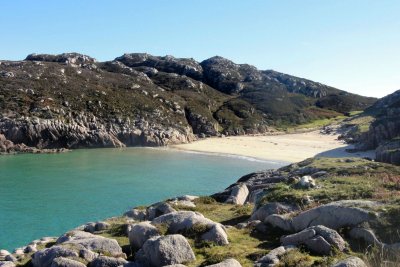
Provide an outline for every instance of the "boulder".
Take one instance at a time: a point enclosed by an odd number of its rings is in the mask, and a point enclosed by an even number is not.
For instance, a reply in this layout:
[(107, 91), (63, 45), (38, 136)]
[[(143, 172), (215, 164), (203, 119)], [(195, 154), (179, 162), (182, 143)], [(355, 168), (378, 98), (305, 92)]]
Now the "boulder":
[(254, 266), (257, 267), (265, 267), (274, 266), (278, 264), (279, 262), (279, 257), (286, 253), (287, 252), (295, 248), (294, 246), (281, 246), (272, 250), (267, 254), (261, 258), (256, 262)]
[(149, 238), (160, 235), (160, 234), (157, 228), (148, 221), (144, 221), (146, 222), (142, 222), (132, 225), (131, 229), (129, 232), (129, 241), (132, 248), (136, 249), (136, 250), (141, 248), (142, 246)]
[(376, 205), (375, 202), (360, 200), (355, 201), (353, 200), (347, 200), (343, 201), (339, 201), (320, 206), (301, 213), (292, 219), (292, 229), (295, 231), (300, 231), (310, 226), (321, 225), (328, 227), (332, 229), (337, 229), (348, 226), (355, 226), (371, 219), (371, 214), (368, 210), (359, 207), (367, 207), (372, 205)]
[(248, 197), (249, 193), (249, 191), (246, 185), (247, 184), (242, 183), (242, 184), (237, 185), (232, 188), (230, 196), (225, 202), (228, 203), (230, 203), (238, 205), (243, 205), (246, 201)]
[(360, 227), (355, 227), (349, 231), (349, 237), (353, 239), (360, 239), (370, 245), (382, 245), (382, 242), (380, 242), (371, 229), (368, 229)]
[(86, 267), (86, 265), (78, 261), (63, 257), (57, 257), (59, 258), (55, 258), (52, 262), (51, 267)]
[(8, 254), (10, 255), (5, 256), (4, 260), (7, 261), (16, 262), (19, 260), (12, 254)]
[(83, 227), (83, 231), (91, 233), (94, 233), (95, 231), (96, 223), (92, 222), (90, 222), (86, 224)]
[(364, 261), (357, 257), (352, 256), (352, 257), (347, 258), (339, 262), (338, 262), (331, 267), (367, 267), (367, 266), (364, 262)]
[(145, 220), (147, 215), (146, 210), (143, 210), (134, 208), (124, 213), (124, 217), (125, 216), (129, 217), (137, 221), (143, 221)]
[(59, 237), (56, 241), (57, 244), (61, 244), (61, 243), (73, 240), (77, 240), (81, 239), (92, 238), (96, 236), (90, 233), (78, 230), (74, 230), (66, 233)]
[(101, 256), (95, 259), (90, 263), (90, 267), (113, 267), (124, 266), (122, 265), (129, 263), (124, 259), (120, 258), (116, 258), (104, 256)]
[(228, 259), (227, 259), (219, 263), (211, 265), (207, 265), (206, 267), (242, 267), (240, 263), (236, 260), (232, 258)]
[(60, 257), (79, 257), (79, 255), (76, 251), (66, 247), (60, 246), (52, 246), (54, 247), (44, 249), (37, 252), (32, 255), (32, 265), (35, 267), (49, 267), (51, 266), (54, 259)]
[(313, 226), (294, 234), (282, 237), (281, 240), (283, 246), (292, 245), (297, 246), (303, 244), (307, 246), (311, 250), (317, 253), (325, 255), (329, 255), (331, 251), (332, 247), (334, 247), (340, 251), (343, 251), (346, 247), (346, 243), (340, 235), (334, 230), (328, 228), (324, 226)]
[(277, 214), (272, 214), (265, 219), (265, 223), (267, 223), (273, 226), (281, 229), (287, 232), (291, 232), (292, 230), (292, 225), (291, 220), (289, 216), (290, 214), (279, 215)]
[(10, 255), (10, 252), (6, 250), (0, 250), (0, 260), (4, 260), (4, 258), (8, 255)]
[(323, 255), (330, 255), (332, 247), (331, 246), (322, 236), (317, 236), (311, 239), (305, 240), (304, 244), (308, 247), (307, 248), (316, 253)]
[(160, 203), (153, 204), (153, 205), (147, 208), (147, 219), (151, 221), (152, 220), (162, 215), (167, 214), (172, 212), (176, 212), (176, 210), (172, 208), (170, 204), (164, 202), (160, 202)]
[(207, 230), (206, 232), (202, 233), (201, 237), (205, 240), (216, 242), (217, 244), (224, 245), (229, 243), (225, 230), (221, 225), (209, 219), (204, 217), (201, 213), (189, 211), (179, 211), (160, 216), (152, 221), (152, 225), (167, 225), (169, 233), (184, 233), (189, 230), (198, 225), (205, 225)]
[(195, 260), (195, 256), (187, 240), (181, 235), (169, 235), (165, 236), (154, 237), (149, 239), (143, 244), (141, 249), (137, 252), (136, 256), (136, 260), (140, 263), (151, 266), (161, 266), (175, 264), (180, 264), (186, 262), (190, 262)]
[(110, 225), (109, 223), (102, 221), (98, 221), (100, 222), (96, 222), (95, 227), (95, 231), (103, 231), (107, 229), (109, 229)]
[(307, 189), (308, 188), (312, 188), (316, 186), (315, 180), (310, 176), (302, 176), (300, 180), (297, 185), (298, 187)]
[(169, 204), (176, 206), (178, 206), (190, 208), (195, 208), (196, 206), (192, 201), (184, 200), (172, 200), (174, 201), (170, 201)]
[(263, 222), (264, 222), (266, 218), (270, 215), (275, 214), (283, 214), (291, 212), (295, 210), (295, 207), (294, 207), (290, 205), (278, 202), (270, 202), (260, 207), (252, 213), (250, 220), (259, 220)]
[(217, 223), (213, 225), (210, 230), (203, 234), (201, 237), (202, 240), (207, 241), (213, 242), (219, 245), (225, 245), (229, 244), (228, 238), (227, 234), (221, 224), (217, 224)]
[(115, 256), (113, 257), (121, 256), (123, 255), (122, 248), (121, 248), (116, 240), (99, 236), (95, 236), (95, 237), (83, 239), (79, 239), (68, 241), (61, 244), (66, 245), (76, 245), (81, 246), (93, 252), (100, 252), (105, 254)]

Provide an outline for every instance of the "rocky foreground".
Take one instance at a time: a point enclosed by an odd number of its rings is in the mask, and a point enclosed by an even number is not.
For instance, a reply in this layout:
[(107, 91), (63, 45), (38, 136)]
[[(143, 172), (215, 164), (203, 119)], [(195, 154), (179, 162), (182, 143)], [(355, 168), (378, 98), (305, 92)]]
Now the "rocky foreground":
[(104, 221), (87, 223), (58, 237), (46, 237), (35, 241), (10, 253), (4, 250), (0, 250), (0, 267), (26, 266), (41, 267), (59, 267), (175, 266), (212, 266), (216, 267), (233, 266), (322, 266), (351, 267), (400, 266), (400, 240), (398, 224), (400, 220), (400, 167), (361, 159), (343, 158), (337, 159), (315, 158), (274, 170), (262, 171), (245, 175), (225, 190), (208, 197), (184, 196), (174, 198), (145, 207), (133, 208), (120, 217), (111, 218)]

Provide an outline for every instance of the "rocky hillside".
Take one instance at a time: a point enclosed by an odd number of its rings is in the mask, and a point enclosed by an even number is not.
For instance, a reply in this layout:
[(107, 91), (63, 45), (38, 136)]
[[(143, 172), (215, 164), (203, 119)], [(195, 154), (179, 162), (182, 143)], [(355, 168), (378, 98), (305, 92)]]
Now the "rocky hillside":
[(350, 136), (354, 137), (354, 141), (358, 142), (357, 147), (362, 150), (369, 149), (376, 149), (376, 160), (400, 165), (400, 90), (379, 100), (372, 106), (367, 109), (356, 118), (349, 120), (348, 124), (350, 131)]
[(392, 267), (399, 266), (400, 240), (398, 225), (400, 218), (400, 167), (354, 158), (315, 158), (274, 170), (266, 170), (245, 175), (224, 191), (209, 197), (183, 196), (170, 199), (145, 207), (132, 208), (123, 215), (98, 222), (89, 222), (58, 237), (48, 237), (37, 240), (12, 252), (0, 250), (0, 267), (30, 266), (37, 267), (115, 267), (119, 266), (130, 267), (186, 266), (239, 267), (243, 266), (268, 267), (318, 267)]
[(316, 119), (333, 117), (354, 110), (362, 110), (374, 103), (375, 99), (355, 95), (315, 82), (272, 71), (261, 71), (250, 65), (234, 63), (221, 57), (214, 57), (199, 63), (192, 59), (180, 59), (169, 56), (159, 57), (143, 54), (126, 54), (111, 61), (99, 62), (88, 56), (72, 53), (57, 55), (29, 55), (24, 61), (0, 61), (0, 134), (16, 145), (23, 144), (30, 147), (51, 149), (60, 148), (142, 146), (158, 146), (192, 141), (196, 138), (207, 136), (264, 133), (276, 126), (299, 124)]

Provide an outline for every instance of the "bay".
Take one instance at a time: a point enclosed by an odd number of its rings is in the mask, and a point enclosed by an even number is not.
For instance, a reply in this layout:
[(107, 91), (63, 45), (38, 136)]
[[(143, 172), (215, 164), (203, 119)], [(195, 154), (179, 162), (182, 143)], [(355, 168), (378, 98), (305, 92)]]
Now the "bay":
[(175, 196), (187, 194), (196, 195), (208, 195), (222, 190), (241, 176), (250, 172), (263, 169), (275, 168), (285, 165), (281, 162), (269, 162), (237, 157), (183, 152), (166, 149), (133, 148), (123, 149), (93, 149), (77, 150), (61, 154), (48, 154), (0, 156), (0, 249), (12, 250), (42, 236), (57, 236), (83, 223), (120, 215), (129, 208), (140, 205), (148, 205)]

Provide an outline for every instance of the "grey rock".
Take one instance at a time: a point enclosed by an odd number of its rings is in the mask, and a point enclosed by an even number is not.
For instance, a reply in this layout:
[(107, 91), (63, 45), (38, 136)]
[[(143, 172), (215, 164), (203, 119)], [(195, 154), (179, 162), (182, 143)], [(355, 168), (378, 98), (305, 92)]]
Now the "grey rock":
[(0, 250), (0, 260), (4, 260), (4, 258), (8, 255), (10, 255), (10, 252), (6, 250)]
[(377, 204), (375, 202), (367, 201), (355, 201), (350, 200), (346, 201), (339, 201), (320, 206), (301, 213), (292, 219), (292, 227), (294, 231), (300, 231), (310, 226), (322, 225), (332, 229), (338, 229), (347, 226), (354, 226), (371, 219), (371, 213), (367, 210), (363, 208), (365, 207), (372, 206)]
[(161, 266), (175, 264), (180, 264), (186, 262), (190, 262), (195, 260), (195, 256), (187, 240), (181, 235), (167, 235), (169, 236), (154, 237), (146, 241), (136, 255), (136, 260), (140, 263), (151, 266)]
[(219, 263), (211, 265), (205, 266), (208, 267), (242, 267), (240, 263), (236, 260), (232, 258), (228, 259), (227, 259)]
[(294, 234), (281, 237), (281, 242), (283, 246), (292, 245), (296, 246), (300, 244), (302, 244), (307, 240), (312, 238), (316, 235), (316, 231), (308, 228), (300, 232)]
[(109, 229), (110, 225), (109, 223), (101, 221), (97, 222), (96, 221), (95, 227), (95, 231), (103, 231), (107, 229)]
[(172, 206), (167, 203), (163, 202), (159, 203), (157, 203), (147, 208), (147, 220), (151, 220), (150, 221), (162, 215), (167, 214), (172, 212), (176, 212), (176, 210), (172, 208)]
[(61, 243), (73, 240), (77, 240), (81, 239), (92, 238), (96, 237), (96, 236), (90, 233), (78, 230), (74, 230), (66, 233), (59, 237), (56, 241), (57, 244), (61, 244)]
[(206, 241), (210, 241), (215, 243), (219, 245), (225, 245), (229, 244), (228, 238), (227, 234), (225, 230), (222, 226), (221, 224), (214, 224), (209, 231), (208, 231), (201, 236), (201, 239)]
[(83, 229), (85, 232), (94, 233), (96, 230), (95, 231), (96, 227), (96, 223), (92, 222), (85, 224)]
[(116, 258), (104, 256), (101, 256), (95, 259), (90, 263), (90, 267), (116, 267), (124, 265), (128, 263), (125, 259), (120, 258)]
[(99, 236), (95, 236), (95, 237), (83, 239), (77, 239), (69, 241), (62, 243), (64, 245), (79, 245), (91, 251), (94, 251), (104, 253), (108, 255), (111, 255), (115, 257), (121, 256), (123, 255), (122, 248), (121, 248), (116, 240)]
[(264, 222), (267, 217), (273, 214), (283, 214), (291, 212), (295, 210), (295, 207), (292, 206), (287, 204), (276, 202), (270, 202), (260, 207), (252, 213), (250, 220), (259, 220), (263, 222)]
[(309, 249), (314, 252), (323, 255), (330, 255), (332, 247), (331, 246), (322, 236), (316, 236), (315, 238), (309, 239), (304, 242), (304, 243), (308, 248)]
[(142, 246), (149, 238), (154, 237), (160, 235), (158, 229), (147, 221), (143, 222), (142, 222), (132, 225), (131, 229), (129, 232), (129, 241), (132, 248), (136, 249), (136, 250), (141, 248)]
[(144, 221), (146, 218), (147, 214), (146, 210), (143, 210), (134, 208), (124, 213), (124, 217), (125, 216), (129, 217), (137, 221)]
[(238, 205), (243, 205), (246, 201), (249, 194), (249, 191), (246, 185), (247, 184), (242, 183), (244, 184), (240, 184), (233, 187), (231, 191), (230, 197), (224, 202), (229, 203), (230, 203)]
[(267, 254), (257, 261), (254, 266), (257, 267), (270, 267), (274, 266), (279, 263), (279, 257), (286, 253), (287, 252), (295, 248), (294, 246), (281, 246), (272, 250)]
[(281, 229), (287, 232), (292, 232), (292, 223), (290, 217), (289, 219), (289, 214), (281, 215), (276, 214), (272, 214), (265, 219), (265, 223), (272, 225), (274, 227), (280, 228)]
[(367, 267), (367, 266), (364, 262), (364, 261), (357, 257), (352, 256), (333, 265), (332, 267)]
[(373, 231), (370, 229), (368, 229), (360, 227), (354, 227), (356, 228), (352, 228), (349, 232), (349, 237), (353, 239), (360, 239), (367, 243), (367, 244), (374, 245), (382, 245), (382, 244), (375, 235)]
[(10, 255), (5, 256), (4, 260), (7, 261), (16, 262), (19, 260), (12, 254), (8, 254)]
[(67, 258), (61, 257), (57, 257), (59, 258), (55, 258), (52, 262), (51, 267), (86, 267), (86, 265), (78, 261)]
[(53, 247), (41, 250), (33, 254), (32, 259), (32, 265), (35, 267), (49, 267), (51, 266), (54, 259), (60, 257), (79, 257), (79, 254), (74, 250), (66, 247), (58, 246), (53, 246)]

